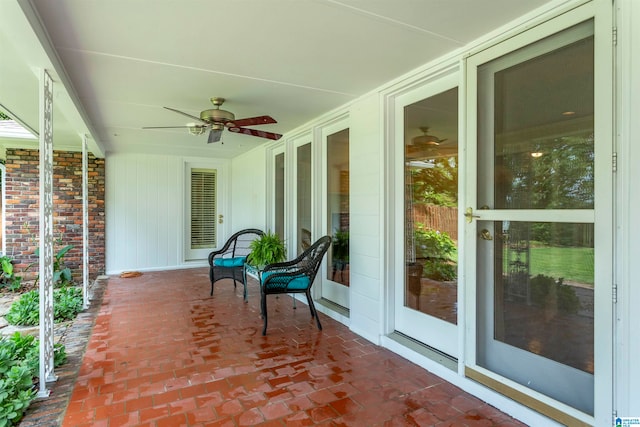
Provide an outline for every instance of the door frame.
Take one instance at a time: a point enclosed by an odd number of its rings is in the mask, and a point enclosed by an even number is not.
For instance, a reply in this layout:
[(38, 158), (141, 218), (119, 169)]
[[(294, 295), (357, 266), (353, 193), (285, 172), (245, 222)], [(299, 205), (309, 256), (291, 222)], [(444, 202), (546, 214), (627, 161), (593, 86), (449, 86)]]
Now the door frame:
[[(184, 181), (182, 185), (184, 190), (183, 211), (183, 246), (182, 256), (183, 262), (189, 262), (206, 260), (209, 252), (220, 247), (226, 240), (228, 236), (229, 224), (231, 220), (231, 216), (228, 185), (229, 185), (227, 162), (212, 160), (206, 160), (195, 158), (184, 158), (182, 165), (182, 176)], [(219, 219), (222, 214), (222, 225), (217, 221), (216, 232), (216, 247), (196, 250), (192, 253), (190, 246), (190, 197), (191, 193), (190, 188), (190, 170), (195, 168), (212, 169), (216, 169), (216, 209)]]
[[(613, 88), (613, 4), (606, 0), (594, 0), (550, 19), (510, 38), (464, 58), (466, 103), (465, 124), (467, 158), (469, 162), (466, 172), (463, 209), (471, 207), (479, 217), (463, 228), (460, 234), (464, 236), (465, 315), (464, 370), (466, 376), (482, 383), (548, 416), (568, 422), (581, 422), (591, 425), (609, 425), (613, 408), (613, 339), (614, 331), (612, 289), (613, 283), (613, 257), (594, 257), (594, 277), (596, 285), (594, 289), (595, 304), (594, 341), (594, 417), (590, 416), (481, 367), (476, 363), (478, 318), (477, 305), (476, 263), (477, 255), (476, 241), (478, 221), (492, 221), (491, 216), (478, 211), (477, 198), (475, 192), (476, 166), (471, 167), (471, 160), (477, 159), (477, 68), (487, 62), (570, 27), (580, 22), (594, 18), (594, 69), (597, 83), (594, 88), (595, 166), (595, 176), (600, 178), (595, 181), (594, 190), (597, 198), (593, 212), (596, 250), (613, 253), (613, 170), (611, 164), (614, 143)], [(512, 219), (518, 220), (517, 213)]]
[[(419, 101), (439, 94), (454, 88), (458, 88), (458, 129), (460, 129), (460, 113), (462, 102), (462, 92), (460, 88), (460, 72), (457, 68), (447, 73), (404, 92), (394, 97), (392, 108), (392, 115), (394, 122), (393, 149), (394, 166), (390, 172), (393, 176), (393, 190), (391, 194), (391, 204), (395, 219), (392, 224), (394, 237), (392, 245), (392, 259), (394, 275), (390, 283), (395, 284), (390, 291), (394, 294), (393, 319), (394, 330), (411, 337), (426, 345), (444, 353), (454, 358), (458, 358), (460, 351), (459, 333), (458, 328), (461, 317), (458, 309), (458, 323), (454, 325), (445, 321), (405, 307), (405, 264), (406, 260), (405, 235), (405, 187), (404, 124), (405, 107)], [(462, 138), (458, 138), (459, 204), (460, 202), (460, 187), (462, 168), (460, 161)], [(461, 294), (461, 287), (460, 274), (458, 274), (457, 288), (458, 302)], [(429, 334), (420, 334), (420, 330), (424, 325)], [(462, 270), (461, 263), (458, 263), (458, 273)]]
[[(320, 180), (320, 196), (321, 206), (319, 214), (319, 228), (321, 231), (320, 235), (333, 235), (333, 230), (328, 229), (328, 219), (327, 210), (329, 201), (327, 196), (328, 192), (327, 171), (328, 164), (327, 147), (327, 139), (331, 135), (346, 129), (350, 129), (350, 123), (348, 115), (342, 115), (329, 122), (318, 127), (317, 134), (320, 143), (317, 144), (322, 153), (319, 157), (321, 160), (321, 166), (318, 171), (321, 175)], [(320, 297), (348, 310), (350, 307), (350, 287), (334, 282), (327, 278), (327, 274), (328, 256), (325, 256), (318, 274), (321, 286), (319, 287)], [(328, 299), (325, 295), (329, 295)]]
[(277, 214), (276, 216), (277, 202), (275, 199), (276, 195), (276, 178), (275, 174), (276, 170), (276, 160), (277, 156), (282, 154), (284, 157), (283, 210), (283, 214), (284, 218), (283, 227), (284, 238), (286, 239), (288, 223), (288, 199), (287, 194), (289, 183), (289, 174), (288, 153), (285, 148), (285, 144), (280, 143), (267, 149), (267, 162), (266, 169), (267, 183), (266, 218), (266, 225), (269, 230), (275, 232), (276, 228)]

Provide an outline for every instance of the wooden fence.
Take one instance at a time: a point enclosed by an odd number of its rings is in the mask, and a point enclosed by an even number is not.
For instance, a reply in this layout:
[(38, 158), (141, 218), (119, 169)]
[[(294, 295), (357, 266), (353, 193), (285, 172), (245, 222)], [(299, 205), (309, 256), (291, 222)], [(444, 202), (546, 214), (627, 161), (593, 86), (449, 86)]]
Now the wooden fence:
[(414, 224), (422, 223), (428, 229), (437, 230), (441, 232), (446, 232), (456, 243), (458, 239), (458, 207), (446, 207), (430, 205), (413, 205), (413, 215)]

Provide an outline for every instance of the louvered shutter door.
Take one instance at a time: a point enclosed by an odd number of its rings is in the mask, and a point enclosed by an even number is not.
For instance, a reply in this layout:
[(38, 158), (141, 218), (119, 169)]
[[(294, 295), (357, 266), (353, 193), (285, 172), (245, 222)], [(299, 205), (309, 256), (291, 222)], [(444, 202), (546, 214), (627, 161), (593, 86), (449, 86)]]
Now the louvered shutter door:
[(216, 218), (217, 214), (216, 205), (216, 169), (191, 169), (191, 170), (191, 248), (195, 249), (212, 248), (216, 246)]

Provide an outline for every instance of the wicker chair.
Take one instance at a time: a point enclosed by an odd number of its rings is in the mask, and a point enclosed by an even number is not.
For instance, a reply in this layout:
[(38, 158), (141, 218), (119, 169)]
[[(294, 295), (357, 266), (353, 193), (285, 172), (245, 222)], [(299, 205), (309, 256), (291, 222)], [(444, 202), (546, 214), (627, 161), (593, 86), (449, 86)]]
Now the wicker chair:
[(245, 229), (237, 232), (228, 239), (222, 248), (209, 254), (208, 259), (210, 270), (209, 274), (211, 285), (211, 295), (213, 295), (214, 287), (214, 283), (219, 280), (226, 278), (234, 279), (234, 289), (238, 280), (244, 285), (244, 300), (247, 301), (247, 291), (246, 278), (244, 274), (244, 265), (246, 258), (251, 252), (250, 246), (251, 242), (263, 235), (263, 231), (256, 229)]
[(310, 290), (323, 258), (331, 243), (331, 236), (324, 236), (318, 240), (294, 260), (280, 263), (271, 264), (266, 266), (260, 276), (261, 287), (261, 311), (264, 321), (264, 326), (262, 334), (266, 335), (268, 319), (267, 312), (267, 295), (276, 294), (287, 294), (304, 293), (307, 299), (312, 319), (315, 318), (317, 323), (318, 329), (322, 329), (321, 324), (310, 293)]

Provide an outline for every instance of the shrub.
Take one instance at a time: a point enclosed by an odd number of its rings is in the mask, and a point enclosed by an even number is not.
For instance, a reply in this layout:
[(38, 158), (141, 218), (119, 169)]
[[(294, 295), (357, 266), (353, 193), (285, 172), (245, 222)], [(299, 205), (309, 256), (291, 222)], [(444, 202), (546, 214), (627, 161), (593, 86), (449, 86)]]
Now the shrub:
[[(34, 326), (39, 324), (39, 295), (37, 289), (23, 294), (19, 300), (13, 303), (5, 317), (8, 322), (13, 325), (21, 325)], [(54, 322), (73, 319), (82, 309), (83, 300), (82, 297), (82, 290), (78, 287), (69, 286), (53, 290), (53, 294)]]
[(416, 258), (424, 260), (424, 275), (429, 278), (442, 281), (455, 280), (457, 276), (457, 268), (453, 258), (457, 248), (455, 243), (447, 233), (425, 228), (423, 224), (418, 223), (414, 233), (416, 254)]
[[(36, 394), (36, 389), (34, 385), (34, 379), (39, 373), (39, 342), (33, 336), (21, 334), (17, 331), (13, 336), (0, 338), (0, 427), (13, 426), (17, 424)], [(54, 347), (54, 366), (56, 367), (66, 362), (66, 352), (64, 346), (57, 343)]]
[(457, 276), (457, 265), (448, 261), (429, 259), (425, 261), (424, 270), (424, 275), (429, 278), (439, 281), (448, 281), (455, 280)]
[(557, 308), (564, 313), (573, 314), (577, 313), (581, 306), (579, 299), (574, 289), (570, 286), (563, 283), (563, 278), (559, 278), (557, 282), (553, 277), (542, 275), (538, 275), (530, 279), (530, 285), (532, 302), (537, 306), (544, 308), (550, 303), (552, 292), (556, 293)]

